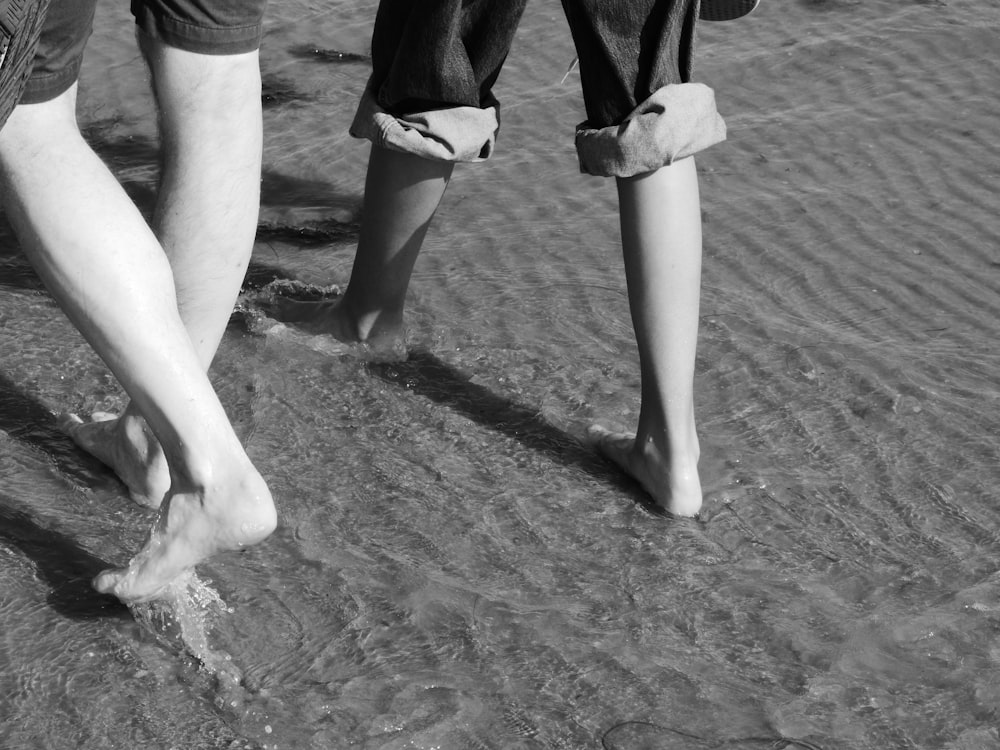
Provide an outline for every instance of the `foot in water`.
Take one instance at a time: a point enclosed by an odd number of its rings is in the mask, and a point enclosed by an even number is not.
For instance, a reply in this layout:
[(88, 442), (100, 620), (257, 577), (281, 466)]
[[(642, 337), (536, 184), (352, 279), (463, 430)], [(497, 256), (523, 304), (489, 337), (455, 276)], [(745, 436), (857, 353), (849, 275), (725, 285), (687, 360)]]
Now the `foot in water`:
[(644, 441), (644, 445), (639, 445), (634, 434), (613, 432), (594, 424), (588, 430), (588, 439), (607, 458), (619, 466), (623, 471), (636, 480), (661, 508), (676, 516), (696, 516), (702, 507), (703, 497), (697, 466), (698, 458), (696, 449), (689, 457), (668, 460), (654, 447), (651, 441)]
[(175, 580), (199, 563), (220, 552), (240, 549), (261, 542), (276, 529), (276, 510), (271, 496), (263, 479), (247, 461), (213, 480), (210, 485), (196, 490), (170, 492), (165, 499), (145, 545), (124, 568), (104, 571), (95, 578), (93, 584), (98, 591), (116, 596), (125, 603), (136, 603), (156, 599), (166, 594)]
[(131, 497), (137, 504), (150, 508), (158, 508), (170, 486), (169, 472), (164, 454), (143, 418), (126, 414), (122, 416), (106, 412), (93, 412), (90, 422), (85, 422), (75, 414), (67, 413), (60, 417), (59, 426), (78, 446), (112, 469), (128, 489)]
[(294, 325), (298, 329), (313, 335), (329, 336), (345, 344), (360, 344), (379, 359), (406, 359), (405, 333), (401, 318), (394, 318), (388, 323), (379, 315), (359, 316), (352, 313), (343, 298), (332, 300), (302, 300), (279, 296), (262, 304), (268, 316), (281, 323)]

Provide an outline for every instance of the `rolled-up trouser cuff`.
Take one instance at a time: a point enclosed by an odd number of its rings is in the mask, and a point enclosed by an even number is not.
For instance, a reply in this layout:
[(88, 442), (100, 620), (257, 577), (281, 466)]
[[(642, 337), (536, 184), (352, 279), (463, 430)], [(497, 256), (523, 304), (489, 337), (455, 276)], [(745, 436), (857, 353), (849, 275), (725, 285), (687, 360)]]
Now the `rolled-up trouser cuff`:
[(486, 160), (492, 154), (499, 126), (499, 107), (495, 100), (484, 107), (456, 106), (398, 115), (390, 114), (378, 104), (370, 89), (366, 89), (349, 131), (353, 137), (366, 139), (379, 146), (416, 155), (433, 160), (457, 162), (474, 162)]
[(714, 91), (700, 82), (664, 85), (643, 102), (618, 125), (595, 128), (586, 122), (579, 125), (576, 134), (576, 143), (581, 172), (599, 176), (629, 177), (658, 169), (722, 141), (726, 139), (726, 126), (716, 107)]

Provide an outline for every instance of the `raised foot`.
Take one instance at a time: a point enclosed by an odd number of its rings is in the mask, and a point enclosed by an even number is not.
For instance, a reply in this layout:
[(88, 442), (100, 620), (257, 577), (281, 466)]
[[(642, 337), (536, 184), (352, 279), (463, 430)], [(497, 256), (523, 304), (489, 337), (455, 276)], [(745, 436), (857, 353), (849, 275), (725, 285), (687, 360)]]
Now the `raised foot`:
[(601, 453), (639, 483), (659, 507), (674, 515), (693, 517), (700, 511), (703, 501), (702, 491), (697, 468), (697, 457), (671, 462), (652, 450), (644, 450), (636, 444), (636, 435), (628, 433), (613, 432), (599, 425), (592, 425), (588, 430), (588, 439)]
[(175, 493), (166, 497), (145, 545), (124, 568), (103, 571), (94, 580), (93, 585), (100, 592), (113, 595), (129, 604), (167, 597), (175, 580), (199, 563), (218, 553), (242, 548), (261, 542), (275, 530), (277, 521), (274, 503), (262, 479), (251, 467), (246, 473), (226, 489), (214, 489), (210, 492)]
[(142, 506), (155, 509), (159, 507), (170, 485), (169, 470), (162, 450), (143, 419), (136, 416), (121, 416), (108, 412), (97, 411), (92, 414), (90, 422), (85, 422), (74, 413), (63, 413), (58, 420), (59, 427), (81, 448), (111, 468), (128, 489), (132, 500)]

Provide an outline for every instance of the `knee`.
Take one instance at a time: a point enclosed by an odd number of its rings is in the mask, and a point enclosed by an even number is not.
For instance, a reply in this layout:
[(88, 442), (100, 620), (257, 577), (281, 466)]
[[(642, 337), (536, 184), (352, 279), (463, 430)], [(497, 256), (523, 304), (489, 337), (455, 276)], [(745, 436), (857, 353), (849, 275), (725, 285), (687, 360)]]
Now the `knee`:
[(15, 107), (0, 131), (0, 158), (6, 170), (14, 157), (25, 157), (43, 151), (47, 145), (64, 145), (74, 138), (82, 138), (76, 119), (76, 84), (53, 99), (44, 102), (28, 104), (21, 104)]

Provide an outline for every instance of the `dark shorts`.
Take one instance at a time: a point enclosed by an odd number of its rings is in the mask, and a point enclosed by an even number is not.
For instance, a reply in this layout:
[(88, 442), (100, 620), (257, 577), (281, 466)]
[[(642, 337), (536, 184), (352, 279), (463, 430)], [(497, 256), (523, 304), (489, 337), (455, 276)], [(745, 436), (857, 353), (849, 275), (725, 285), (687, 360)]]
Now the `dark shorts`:
[(48, 0), (19, 0), (15, 2), (0, 2), (0, 128), (4, 124), (18, 102), (31, 70), (31, 65), (45, 18)]
[[(656, 169), (725, 139), (725, 126), (715, 107), (714, 94), (707, 86), (690, 82), (699, 0), (562, 0), (578, 55), (587, 120), (577, 127), (576, 144), (582, 170), (591, 174), (629, 176)], [(498, 105), (491, 91), (509, 51), (526, 0), (380, 0), (372, 41), (373, 73), (350, 132), (384, 146), (436, 159), (474, 161), (489, 157), (499, 126)]]
[[(132, 0), (131, 9), (139, 29), (148, 35), (171, 46), (195, 53), (223, 55), (250, 52), (259, 47), (266, 0)], [(65, 92), (77, 80), (86, 44), (92, 30), (96, 0), (52, 0), (35, 56), (33, 69), (20, 101), (27, 104), (48, 101)]]

